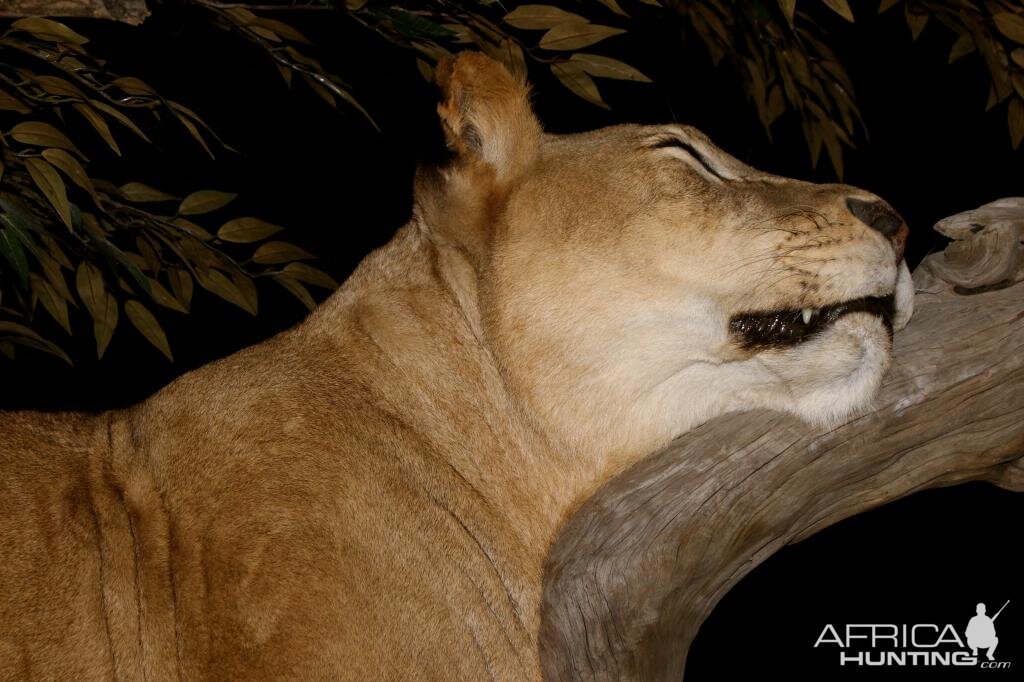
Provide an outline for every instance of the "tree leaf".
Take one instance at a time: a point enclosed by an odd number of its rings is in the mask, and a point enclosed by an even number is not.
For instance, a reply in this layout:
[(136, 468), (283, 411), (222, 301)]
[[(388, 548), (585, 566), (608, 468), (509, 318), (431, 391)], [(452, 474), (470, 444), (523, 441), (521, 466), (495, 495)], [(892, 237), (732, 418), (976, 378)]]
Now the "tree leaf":
[(600, 55), (585, 53), (575, 53), (570, 57), (570, 61), (578, 63), (590, 76), (650, 83), (652, 81), (641, 72), (628, 64), (618, 60)]
[(147, 84), (143, 81), (134, 77), (120, 77), (109, 83), (119, 88), (128, 94), (139, 96), (150, 96), (156, 94), (154, 90)]
[(251, 23), (270, 29), (278, 35), (294, 42), (310, 45), (313, 44), (303, 34), (290, 25), (278, 20), (257, 16), (255, 16)]
[(1016, 42), (1024, 44), (1024, 17), (1010, 12), (1002, 12), (993, 15), (992, 19), (1001, 33)]
[(34, 75), (34, 81), (48, 93), (80, 100), (85, 99), (84, 93), (74, 85), (65, 79), (49, 75)]
[(282, 230), (281, 226), (271, 224), (254, 217), (240, 217), (227, 222), (218, 230), (217, 235), (221, 240), (237, 243), (247, 243), (262, 240)]
[(47, 280), (31, 272), (29, 278), (30, 288), (47, 311), (61, 326), (70, 335), (71, 329), (66, 301), (63, 297), (59, 295)]
[(629, 16), (621, 7), (616, 0), (599, 0), (597, 1), (609, 8), (613, 12), (622, 16)]
[(791, 28), (794, 24), (794, 19), (796, 0), (779, 0), (778, 4)]
[(583, 71), (582, 66), (577, 63), (567, 61), (551, 65), (551, 71), (565, 87), (588, 102), (605, 109), (611, 109), (601, 96), (596, 85), (590, 76)]
[(852, 11), (847, 1), (848, 0), (822, 0), (824, 4), (848, 21), (853, 22), (854, 18)]
[(119, 189), (120, 194), (126, 199), (133, 202), (157, 202), (177, 200), (177, 197), (158, 190), (140, 182), (130, 182), (121, 186)]
[(88, 42), (87, 38), (75, 32), (62, 23), (41, 17), (28, 17), (19, 19), (11, 24), (11, 29), (30, 33), (42, 39), (54, 42), (63, 42), (75, 45), (82, 45)]
[(556, 25), (543, 35), (538, 46), (547, 50), (574, 50), (591, 45), (613, 36), (625, 33), (624, 29), (587, 23), (588, 22), (569, 22)]
[(143, 131), (126, 115), (117, 109), (103, 102), (96, 100), (89, 100), (89, 104), (95, 108), (107, 114), (118, 121), (133, 132), (139, 137), (148, 143), (152, 143)]
[(16, 125), (10, 130), (11, 137), (22, 143), (36, 146), (61, 148), (74, 152), (84, 159), (88, 160), (64, 134), (48, 123), (37, 121), (26, 121)]
[(178, 209), (178, 215), (191, 215), (202, 214), (214, 211), (225, 206), (237, 197), (237, 194), (212, 190), (200, 190), (188, 195), (181, 203)]
[(214, 237), (211, 233), (195, 223), (184, 218), (178, 217), (173, 220), (172, 223), (188, 234), (203, 242), (211, 241)]
[(80, 298), (94, 320), (94, 334), (96, 341), (98, 358), (102, 357), (113, 335), (118, 319), (118, 311), (117, 302), (113, 295), (108, 292), (101, 272), (97, 267), (87, 261), (83, 261), (78, 268), (76, 276), (76, 288)]
[(1015, 64), (1023, 70), (1024, 70), (1024, 48), (1015, 48), (1011, 53), (1010, 57)]
[(72, 364), (70, 358), (55, 344), (45, 339), (29, 328), (16, 323), (5, 321), (0, 321), (0, 334), (13, 334), (6, 339), (14, 343), (52, 354), (62, 359), (70, 365)]
[(187, 271), (177, 268), (169, 268), (167, 272), (168, 280), (175, 297), (187, 310), (189, 309), (193, 292), (193, 281), (191, 276)]
[(150, 277), (149, 282), (150, 289), (149, 291), (151, 299), (158, 304), (175, 311), (183, 313), (188, 313), (187, 308), (158, 281)]
[(292, 278), (282, 274), (275, 274), (271, 278), (295, 296), (299, 300), (311, 311), (315, 310), (316, 305), (315, 301), (310, 293), (302, 283)]
[(972, 52), (976, 51), (976, 45), (972, 36), (968, 33), (963, 33), (957, 39), (951, 49), (948, 61), (951, 64), (962, 57)]
[(887, 11), (896, 5), (896, 4), (902, 0), (881, 0), (881, 2), (878, 11), (879, 14), (883, 13)]
[(53, 207), (61, 220), (67, 226), (69, 230), (73, 230), (70, 205), (67, 197), (65, 184), (55, 169), (46, 161), (40, 158), (29, 157), (23, 160), (32, 179)]
[(187, 117), (175, 111), (174, 115), (193, 137), (198, 142), (211, 158), (215, 158), (214, 154), (207, 144), (205, 140), (196, 127)]
[(520, 29), (536, 30), (549, 29), (561, 23), (568, 22), (587, 22), (586, 18), (550, 5), (529, 4), (517, 7), (502, 18), (505, 23)]
[(1024, 137), (1024, 103), (1019, 97), (1015, 97), (1010, 102), (1008, 108), (1008, 122), (1012, 143), (1015, 150), (1019, 147), (1021, 142)]
[(166, 335), (159, 323), (151, 312), (139, 301), (131, 299), (124, 303), (124, 309), (128, 318), (138, 331), (169, 360), (173, 362), (173, 358)]
[(312, 285), (332, 290), (337, 289), (339, 285), (332, 277), (325, 272), (321, 270), (302, 262), (294, 262), (286, 265), (283, 269), (283, 273), (299, 281)]
[(120, 156), (121, 152), (104, 118), (88, 105), (83, 103), (75, 103), (73, 106), (92, 126), (117, 155)]
[(0, 88), (0, 111), (13, 111), (23, 115), (31, 112), (31, 108), (27, 106), (19, 99)]
[(911, 31), (912, 39), (916, 40), (921, 33), (928, 22), (929, 17), (928, 13), (912, 11), (912, 6), (908, 3), (905, 7), (905, 15), (907, 23)]
[(63, 149), (51, 148), (43, 150), (42, 154), (43, 158), (62, 171), (76, 184), (90, 194), (94, 201), (99, 205), (99, 200), (94, 186), (81, 164), (69, 153)]
[(261, 264), (278, 264), (298, 260), (314, 258), (312, 254), (299, 247), (289, 243), (281, 241), (272, 241), (261, 245), (255, 252), (252, 258), (254, 262)]
[(10, 227), (0, 229), (0, 253), (13, 269), (23, 289), (28, 287), (28, 262), (22, 242)]
[(201, 268), (196, 271), (198, 281), (201, 286), (212, 293), (254, 315), (258, 312), (250, 306), (250, 302), (234, 282), (221, 272), (211, 268)]

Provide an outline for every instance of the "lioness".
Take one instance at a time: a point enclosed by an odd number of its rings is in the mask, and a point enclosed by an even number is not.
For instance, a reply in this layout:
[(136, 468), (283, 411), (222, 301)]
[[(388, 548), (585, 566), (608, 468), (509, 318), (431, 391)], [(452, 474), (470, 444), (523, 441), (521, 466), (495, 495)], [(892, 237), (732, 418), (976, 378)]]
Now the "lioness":
[(418, 172), (413, 219), (384, 247), (369, 255), (345, 284), (299, 327), (184, 376), (137, 407), (95, 415), (11, 413), (0, 419), (0, 677), (54, 679), (537, 679), (542, 564), (550, 541), (570, 513), (603, 482), (692, 427), (726, 411), (769, 406), (821, 424), (841, 419), (869, 402), (889, 362), (892, 330), (907, 323), (913, 291), (901, 254), (908, 229), (888, 205), (867, 192), (843, 185), (817, 185), (760, 173), (722, 152), (691, 127), (626, 125), (565, 137), (545, 134), (529, 108), (527, 86), (482, 55), (466, 54), (438, 69), (443, 98), (438, 111), (455, 157), (448, 167)]

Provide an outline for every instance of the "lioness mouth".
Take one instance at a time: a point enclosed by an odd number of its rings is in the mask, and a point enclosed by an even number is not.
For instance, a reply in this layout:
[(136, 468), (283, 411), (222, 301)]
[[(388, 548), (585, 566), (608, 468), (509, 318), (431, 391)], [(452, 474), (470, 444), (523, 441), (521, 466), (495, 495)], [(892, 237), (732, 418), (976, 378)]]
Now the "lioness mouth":
[(749, 351), (771, 347), (796, 345), (810, 339), (848, 313), (865, 312), (879, 316), (891, 334), (895, 309), (894, 294), (882, 297), (865, 297), (837, 303), (821, 308), (788, 309), (756, 313), (744, 313), (733, 316), (729, 323), (730, 330), (741, 347)]

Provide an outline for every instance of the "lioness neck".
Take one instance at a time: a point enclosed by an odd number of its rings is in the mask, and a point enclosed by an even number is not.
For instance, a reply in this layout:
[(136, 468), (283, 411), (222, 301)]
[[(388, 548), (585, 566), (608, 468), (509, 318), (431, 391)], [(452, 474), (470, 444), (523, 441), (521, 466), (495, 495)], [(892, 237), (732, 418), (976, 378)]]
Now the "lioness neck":
[(471, 272), (457, 253), (433, 245), (415, 222), (410, 222), (388, 244), (369, 256), (336, 294), (306, 323), (314, 332), (336, 338), (341, 354), (372, 359), (361, 363), (362, 383), (374, 404), (399, 420), (406, 432), (397, 441), (417, 486), (426, 486), (428, 495), (455, 516), (479, 541), (514, 594), (531, 635), (537, 632), (544, 555), (571, 503), (577, 487), (568, 468), (509, 388), (481, 335)]

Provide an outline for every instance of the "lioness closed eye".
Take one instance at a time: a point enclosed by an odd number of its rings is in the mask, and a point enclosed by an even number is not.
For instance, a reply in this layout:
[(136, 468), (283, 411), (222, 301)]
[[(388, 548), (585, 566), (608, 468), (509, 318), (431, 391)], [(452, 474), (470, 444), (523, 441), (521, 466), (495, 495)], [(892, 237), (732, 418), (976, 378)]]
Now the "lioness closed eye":
[(721, 151), (691, 127), (626, 125), (566, 137), (544, 134), (530, 109), (527, 88), (492, 60), (468, 53), (438, 70), (443, 98), (438, 110), (455, 158), (448, 166), (418, 172), (412, 220), (387, 245), (369, 256), (339, 291), (297, 328), (183, 377), (137, 407), (98, 415), (14, 413), (0, 416), (0, 557), (0, 677), (159, 679), (537, 679), (542, 567), (549, 544), (566, 517), (602, 482), (698, 423), (728, 411), (768, 406), (821, 424), (841, 419), (868, 404), (889, 362), (892, 334), (909, 320), (913, 290), (902, 255), (907, 228), (885, 201), (845, 185), (816, 185), (757, 172)]

